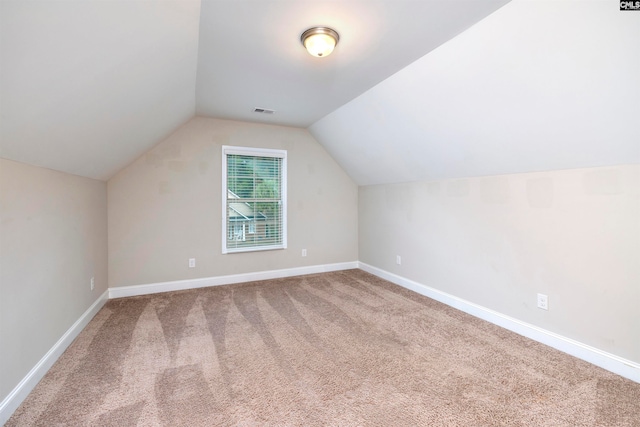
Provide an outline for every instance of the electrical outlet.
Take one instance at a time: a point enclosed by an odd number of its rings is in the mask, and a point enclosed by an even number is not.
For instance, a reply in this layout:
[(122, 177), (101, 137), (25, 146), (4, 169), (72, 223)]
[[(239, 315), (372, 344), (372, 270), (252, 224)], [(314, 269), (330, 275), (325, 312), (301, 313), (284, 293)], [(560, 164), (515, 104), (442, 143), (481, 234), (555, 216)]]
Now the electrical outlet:
[(189, 268), (194, 268), (196, 264), (196, 262), (195, 258), (190, 258), (189, 261)]
[(307, 251), (306, 249), (302, 249), (302, 257), (306, 257), (307, 255)]
[(396, 263), (397, 265), (401, 265), (401, 256), (397, 255), (396, 259)]
[(537, 307), (544, 310), (548, 310), (548, 296), (544, 294), (537, 294)]
[(90, 289), (93, 291), (95, 287), (95, 280), (93, 276), (90, 281)]

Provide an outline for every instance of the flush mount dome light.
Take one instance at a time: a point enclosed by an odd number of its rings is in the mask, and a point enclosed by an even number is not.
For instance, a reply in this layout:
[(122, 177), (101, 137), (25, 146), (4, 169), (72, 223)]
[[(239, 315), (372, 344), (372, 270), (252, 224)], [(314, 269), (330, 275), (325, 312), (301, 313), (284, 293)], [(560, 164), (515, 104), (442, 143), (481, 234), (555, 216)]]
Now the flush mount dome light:
[(302, 43), (310, 54), (317, 57), (324, 57), (329, 55), (333, 51), (339, 40), (339, 34), (334, 30), (327, 27), (313, 27), (302, 33), (301, 38)]

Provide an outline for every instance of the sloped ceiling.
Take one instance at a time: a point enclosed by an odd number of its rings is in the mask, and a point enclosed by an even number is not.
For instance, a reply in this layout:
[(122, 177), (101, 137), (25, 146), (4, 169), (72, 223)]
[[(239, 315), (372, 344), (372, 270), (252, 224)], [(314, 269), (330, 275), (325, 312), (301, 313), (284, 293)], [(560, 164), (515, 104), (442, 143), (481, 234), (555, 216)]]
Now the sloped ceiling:
[(309, 129), (359, 185), (419, 181), (623, 164), (640, 163), (640, 12), (621, 12), (616, 1), (523, 1), (515, 0), (461, 34), (314, 124)]
[(1, 0), (0, 8), (0, 157), (97, 179), (106, 179), (194, 116), (197, 51), (200, 1), (171, 1), (63, 1)]
[[(196, 85), (197, 111), (199, 115), (302, 127), (308, 126), (471, 26), (507, 2), (509, 0), (313, 0), (206, 1), (202, 2), (197, 87)], [(318, 59), (307, 54), (298, 36), (313, 25), (322, 25), (337, 29), (340, 35), (339, 45), (331, 56)], [(265, 117), (252, 112), (254, 107), (273, 109), (277, 114)]]
[[(0, 5), (0, 126), (0, 157), (99, 179), (107, 179), (196, 114), (231, 119), (306, 127), (487, 16), (509, 0), (214, 0), (114, 1), (92, 0), (1, 0)], [(341, 40), (333, 56), (315, 59), (305, 52), (299, 40), (300, 33), (314, 25), (332, 25), (341, 33)], [(274, 116), (259, 116), (251, 111), (255, 107), (276, 109)]]
[[(0, 157), (105, 180), (196, 115), (306, 127), (359, 185), (448, 178), (640, 162), (640, 130), (636, 118), (640, 102), (640, 12), (620, 12), (616, 1), (604, 0), (484, 0), (178, 0), (156, 1), (44, 0), (0, 0)], [(302, 49), (298, 34), (312, 25), (332, 25), (342, 34), (337, 50), (329, 58), (312, 58)], [(252, 113), (253, 106), (277, 110), (273, 116)]]

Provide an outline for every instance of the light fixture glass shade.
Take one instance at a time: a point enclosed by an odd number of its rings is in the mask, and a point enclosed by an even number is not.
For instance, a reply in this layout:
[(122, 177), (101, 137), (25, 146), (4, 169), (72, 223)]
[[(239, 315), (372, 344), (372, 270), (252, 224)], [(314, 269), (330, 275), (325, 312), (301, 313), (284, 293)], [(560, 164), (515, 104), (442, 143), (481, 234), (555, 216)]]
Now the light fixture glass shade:
[(317, 57), (325, 57), (332, 53), (339, 39), (338, 33), (333, 29), (325, 27), (315, 27), (307, 30), (302, 34), (301, 39), (302, 43), (310, 54)]

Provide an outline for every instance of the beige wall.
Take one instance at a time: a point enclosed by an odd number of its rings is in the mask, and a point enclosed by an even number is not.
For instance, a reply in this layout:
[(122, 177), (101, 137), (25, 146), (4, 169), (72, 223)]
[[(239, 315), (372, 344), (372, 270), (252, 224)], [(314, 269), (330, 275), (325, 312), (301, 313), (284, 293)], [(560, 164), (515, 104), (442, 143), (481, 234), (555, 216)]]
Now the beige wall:
[[(0, 158), (0, 402), (11, 391), (107, 288), (107, 200), (106, 183), (11, 161)], [(90, 278), (95, 276), (95, 290), (90, 291)]]
[[(633, 361), (640, 362), (640, 165), (581, 169), (393, 185), (359, 187), (359, 258), (363, 262)], [(549, 295), (549, 311), (544, 311), (536, 307), (536, 293)], [(403, 257), (401, 265), (396, 264), (396, 255)]]
[[(121, 171), (108, 182), (109, 260), (109, 286), (114, 287), (263, 271), (342, 262), (357, 261), (357, 187), (353, 182), (306, 130), (293, 128), (196, 117), (153, 149)], [(288, 249), (221, 255), (221, 145), (229, 145), (288, 150)], [(188, 258), (196, 258), (196, 268), (188, 268)], [(308, 257), (301, 257), (301, 249), (307, 249)]]

